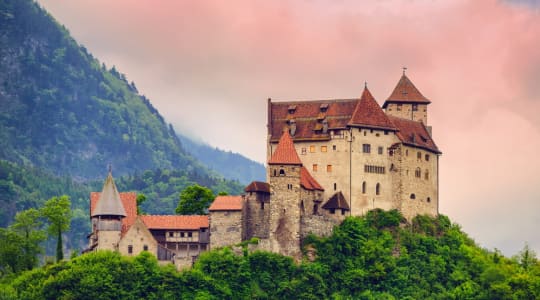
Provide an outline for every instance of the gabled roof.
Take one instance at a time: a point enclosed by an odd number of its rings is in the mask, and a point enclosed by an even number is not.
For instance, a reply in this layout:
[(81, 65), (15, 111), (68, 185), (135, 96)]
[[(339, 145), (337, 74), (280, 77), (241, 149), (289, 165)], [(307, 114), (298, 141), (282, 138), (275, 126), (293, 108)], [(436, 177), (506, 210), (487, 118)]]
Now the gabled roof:
[(268, 160), (268, 164), (274, 164), (301, 165), (302, 163), (294, 147), (293, 141), (288, 131), (284, 130), (276, 148), (269, 161)]
[(243, 190), (246, 192), (259, 192), (270, 193), (270, 186), (269, 184), (265, 182), (253, 181)]
[[(122, 192), (124, 193), (119, 193), (122, 204), (126, 212), (126, 217), (122, 219), (122, 234), (124, 234), (134, 222), (137, 216), (136, 193), (132, 192)], [(90, 197), (90, 216), (92, 214), (100, 197), (101, 193), (99, 192), (91, 192)]]
[(419, 147), (433, 152), (439, 154), (441, 153), (432, 138), (424, 124), (421, 122), (397, 117), (393, 116), (388, 116), (392, 122), (398, 129), (397, 136), (401, 141), (402, 143), (410, 146)]
[(238, 211), (242, 210), (243, 204), (242, 196), (233, 196), (227, 195), (225, 196), (217, 196), (213, 202), (210, 206), (208, 210), (211, 211)]
[[(330, 133), (319, 130), (315, 130), (316, 126), (322, 124), (322, 120), (326, 120), (329, 130), (346, 128), (359, 99), (329, 99), (327, 100), (295, 101), (279, 102), (269, 102), (268, 128), (271, 142), (277, 142), (281, 136), (284, 128), (288, 128), (293, 119), (296, 126), (295, 134), (292, 137), (294, 141), (309, 140), (330, 140)], [(292, 106), (295, 110), (289, 110)]]
[(309, 172), (305, 167), (301, 167), (300, 174), (300, 183), (303, 188), (307, 190), (315, 190), (324, 191), (324, 190), (320, 184), (313, 178)]
[(361, 97), (355, 109), (350, 121), (348, 125), (352, 126), (356, 126), (380, 129), (384, 129), (395, 130), (394, 126), (388, 118), (384, 111), (383, 111), (370, 92), (367, 87), (365, 87)]
[(126, 213), (121, 201), (120, 196), (115, 185), (111, 172), (109, 172), (105, 182), (100, 196), (98, 201), (91, 214), (91, 217), (98, 216), (120, 216), (125, 217)]
[(140, 218), (149, 229), (153, 229), (155, 230), (159, 229), (182, 230), (198, 230), (201, 228), (209, 228), (209, 221), (208, 216), (204, 215), (141, 215)]
[(390, 103), (420, 103), (427, 104), (432, 103), (425, 97), (424, 97), (405, 74), (403, 74), (395, 88), (392, 93), (388, 98), (383, 105), (384, 109)]
[(344, 196), (341, 191), (340, 191), (336, 193), (321, 207), (324, 209), (339, 209), (350, 210), (350, 208)]

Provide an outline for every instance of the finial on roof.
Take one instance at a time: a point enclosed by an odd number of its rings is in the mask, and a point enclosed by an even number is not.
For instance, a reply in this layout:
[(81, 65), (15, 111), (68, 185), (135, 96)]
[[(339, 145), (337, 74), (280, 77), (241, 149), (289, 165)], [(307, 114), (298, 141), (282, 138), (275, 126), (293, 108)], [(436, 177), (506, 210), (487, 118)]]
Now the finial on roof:
[(367, 81), (365, 81), (365, 88), (367, 88)]
[(108, 172), (111, 173), (112, 173), (112, 165), (110, 162), (108, 165)]
[(403, 69), (403, 75), (405, 75), (407, 69), (408, 68), (404, 66), (402, 69)]

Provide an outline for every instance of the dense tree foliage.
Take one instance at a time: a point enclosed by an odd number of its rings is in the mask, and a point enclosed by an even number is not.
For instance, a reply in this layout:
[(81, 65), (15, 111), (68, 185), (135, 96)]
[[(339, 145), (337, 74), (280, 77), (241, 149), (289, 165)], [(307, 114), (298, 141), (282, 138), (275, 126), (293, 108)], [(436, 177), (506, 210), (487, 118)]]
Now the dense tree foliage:
[(64, 195), (60, 197), (54, 197), (46, 201), (42, 209), (41, 210), (43, 215), (47, 220), (49, 224), (48, 228), (49, 234), (56, 237), (57, 242), (56, 253), (56, 258), (58, 262), (64, 258), (63, 251), (62, 234), (69, 229), (72, 215), (71, 212), (71, 203), (68, 196)]
[(208, 208), (213, 201), (215, 197), (214, 193), (209, 189), (205, 187), (196, 184), (185, 188), (180, 194), (178, 205), (175, 211), (177, 214), (186, 215), (204, 215), (208, 213)]
[(17, 277), (5, 278), (0, 284), (0, 299), (108, 299), (112, 298), (143, 299), (538, 299), (540, 295), (540, 265), (532, 251), (526, 247), (517, 257), (510, 258), (480, 248), (444, 215), (436, 218), (421, 216), (408, 225), (397, 212), (372, 211), (365, 218), (349, 217), (327, 239), (313, 236), (305, 240), (305, 248), (315, 252), (315, 259), (306, 258), (298, 264), (288, 257), (266, 252), (233, 251), (225, 248), (203, 253), (192, 269), (177, 273), (172, 266), (159, 266), (155, 258), (146, 252), (135, 258), (124, 257), (112, 252), (101, 252), (86, 254), (68, 261), (25, 272)]

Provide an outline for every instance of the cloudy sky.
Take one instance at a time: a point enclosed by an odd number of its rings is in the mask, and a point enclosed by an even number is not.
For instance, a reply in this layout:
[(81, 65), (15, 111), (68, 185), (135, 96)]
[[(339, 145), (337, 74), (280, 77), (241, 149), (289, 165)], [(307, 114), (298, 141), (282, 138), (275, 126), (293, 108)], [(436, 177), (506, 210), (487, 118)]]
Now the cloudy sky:
[(426, 97), (432, 100), (429, 110), (429, 122), (433, 127), (435, 141), (444, 153), (440, 161), (441, 202), (440, 211), (462, 226), (479, 244), (488, 249), (498, 248), (508, 255), (516, 254), (527, 243), (540, 254), (540, 176), (540, 156), (540, 11), (537, 1), (411, 1), (356, 1), (352, 0), (330, 1), (254, 1), (92, 0), (78, 1), (38, 0), (85, 47), (108, 66), (114, 66), (128, 77), (178, 131), (205, 141), (214, 146), (240, 153), (260, 162), (265, 161), (266, 117), (266, 100), (292, 100), (359, 97), (365, 81), (380, 104), (390, 95), (405, 65), (409, 77)]

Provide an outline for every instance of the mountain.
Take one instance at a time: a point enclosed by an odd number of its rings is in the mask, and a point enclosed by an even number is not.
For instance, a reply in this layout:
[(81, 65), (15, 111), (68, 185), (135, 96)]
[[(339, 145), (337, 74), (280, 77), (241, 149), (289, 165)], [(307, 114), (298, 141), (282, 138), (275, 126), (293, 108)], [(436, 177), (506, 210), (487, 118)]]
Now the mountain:
[(211, 169), (216, 171), (227, 178), (234, 179), (246, 185), (255, 180), (260, 181), (266, 181), (266, 170), (263, 164), (256, 162), (245, 157), (240, 154), (222, 150), (211, 146), (203, 142), (198, 142), (185, 136), (178, 134), (179, 139), (180, 139), (185, 150), (194, 157)]
[(35, 2), (28, 0), (17, 1), (9, 0), (0, 3), (0, 158), (20, 164), (36, 166), (49, 170), (58, 175), (70, 175), (78, 179), (102, 178), (106, 172), (109, 162), (117, 175), (158, 168), (204, 168), (183, 150), (174, 130), (163, 118), (144, 95), (139, 94), (134, 83), (128, 83), (125, 76), (113, 67), (109, 69), (90, 54), (72, 38), (66, 28), (60, 25)]

